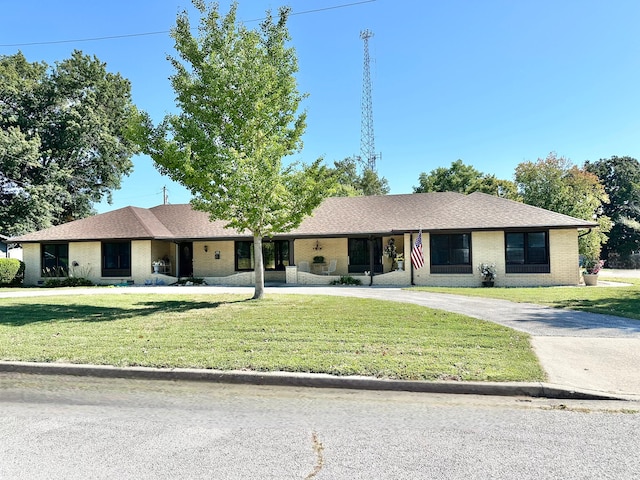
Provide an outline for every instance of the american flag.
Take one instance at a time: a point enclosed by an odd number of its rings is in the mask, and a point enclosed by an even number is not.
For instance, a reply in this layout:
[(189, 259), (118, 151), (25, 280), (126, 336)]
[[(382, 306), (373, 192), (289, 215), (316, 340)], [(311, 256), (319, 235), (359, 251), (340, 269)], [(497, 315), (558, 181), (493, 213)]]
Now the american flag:
[(411, 261), (414, 268), (418, 269), (424, 266), (424, 261), (422, 241), (422, 234), (421, 230), (420, 230), (417, 238), (411, 251)]

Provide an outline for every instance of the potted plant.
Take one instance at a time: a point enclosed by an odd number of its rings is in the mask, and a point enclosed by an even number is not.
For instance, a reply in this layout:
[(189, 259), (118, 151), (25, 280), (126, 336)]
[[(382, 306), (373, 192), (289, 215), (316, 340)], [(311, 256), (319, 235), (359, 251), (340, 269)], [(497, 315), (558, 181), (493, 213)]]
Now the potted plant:
[(604, 261), (599, 259), (584, 259), (582, 267), (582, 275), (586, 286), (597, 286), (598, 272), (604, 267)]
[(478, 271), (480, 272), (482, 279), (482, 285), (485, 287), (493, 287), (496, 276), (496, 268), (495, 264), (481, 263), (478, 267)]
[(404, 260), (404, 255), (401, 253), (396, 256), (397, 268), (397, 270), (401, 271), (403, 270)]
[(321, 264), (324, 263), (324, 256), (314, 256), (313, 259), (313, 263), (317, 264)]
[(155, 274), (158, 274), (161, 266), (164, 266), (164, 261), (159, 259), (152, 262), (153, 269)]

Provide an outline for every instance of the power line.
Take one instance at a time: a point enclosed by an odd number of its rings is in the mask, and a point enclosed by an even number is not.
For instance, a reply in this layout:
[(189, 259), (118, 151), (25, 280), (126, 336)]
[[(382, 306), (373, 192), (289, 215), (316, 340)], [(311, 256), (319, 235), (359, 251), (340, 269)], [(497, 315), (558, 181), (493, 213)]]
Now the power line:
[[(128, 34), (107, 36), (77, 39), (35, 42), (7, 44), (0, 44), (0, 47), (18, 47), (44, 45), (52, 45), (57, 44), (72, 43), (118, 39), (136, 37), (149, 36), (170, 33), (170, 30), (162, 30), (164, 31), (147, 32)], [(310, 10), (299, 12), (292, 12), (290, 16), (302, 15), (349, 7), (374, 2), (377, 0), (363, 0), (361, 1)], [(246, 21), (243, 23), (249, 23), (264, 20), (265, 17)]]

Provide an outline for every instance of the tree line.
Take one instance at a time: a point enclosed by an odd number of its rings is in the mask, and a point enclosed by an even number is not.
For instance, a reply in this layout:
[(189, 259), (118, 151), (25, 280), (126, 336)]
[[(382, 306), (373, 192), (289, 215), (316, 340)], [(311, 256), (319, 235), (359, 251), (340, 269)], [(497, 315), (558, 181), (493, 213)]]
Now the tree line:
[(552, 152), (545, 158), (520, 163), (515, 168), (513, 180), (500, 180), (493, 175), (485, 174), (458, 159), (448, 167), (439, 167), (428, 173), (420, 173), (418, 186), (414, 186), (414, 192), (454, 191), (467, 194), (478, 191), (529, 204), (574, 217), (597, 222), (598, 228), (579, 238), (580, 254), (590, 258), (604, 258), (613, 266), (633, 266), (631, 256), (640, 250), (640, 163), (637, 159), (627, 156), (589, 161), (577, 166), (569, 160)]

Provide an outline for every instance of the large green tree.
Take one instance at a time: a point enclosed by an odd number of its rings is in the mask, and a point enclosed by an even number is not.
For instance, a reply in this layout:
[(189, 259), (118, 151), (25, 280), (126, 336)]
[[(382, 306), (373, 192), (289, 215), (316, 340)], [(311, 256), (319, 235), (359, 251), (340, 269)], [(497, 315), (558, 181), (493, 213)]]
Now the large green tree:
[(151, 156), (161, 171), (188, 188), (194, 197), (191, 202), (195, 209), (207, 212), (212, 220), (219, 219), (226, 221), (226, 225), (253, 234), (255, 267), (255, 299), (264, 296), (264, 279), (262, 245), (263, 238), (294, 229), (322, 200), (333, 180), (319, 160), (309, 165), (284, 164), (284, 158), (301, 149), (306, 115), (297, 113), (303, 95), (298, 92), (295, 75), (298, 69), (295, 51), (287, 45), (290, 39), (286, 24), (290, 10), (282, 7), (276, 20), (268, 11), (258, 30), (250, 30), (236, 20), (237, 3), (233, 4), (225, 17), (221, 16), (216, 5), (207, 5), (203, 0), (192, 0), (200, 15), (199, 36), (194, 36), (187, 12), (180, 13), (172, 33), (178, 56), (169, 58), (176, 72), (170, 79), (177, 96), (179, 113), (167, 116), (159, 126), (154, 127), (147, 115), (143, 121), (143, 150)]
[(597, 175), (611, 202), (603, 205), (603, 212), (613, 220), (613, 226), (609, 234), (609, 240), (603, 248), (603, 257), (611, 260), (615, 253), (623, 262), (633, 252), (640, 250), (640, 162), (634, 158), (627, 156), (622, 157), (612, 156), (611, 158), (585, 163), (585, 170)]
[(571, 161), (552, 152), (544, 159), (539, 159), (535, 162), (522, 162), (515, 169), (515, 182), (525, 203), (581, 219), (598, 222), (599, 228), (586, 235), (580, 237), (580, 253), (590, 258), (599, 258), (602, 246), (607, 240), (607, 233), (611, 227), (611, 222), (608, 216), (603, 214), (603, 206), (609, 202), (609, 198), (597, 176), (575, 165)]
[(343, 160), (334, 162), (334, 168), (329, 170), (335, 178), (337, 183), (330, 193), (333, 196), (352, 196), (385, 195), (389, 193), (389, 188), (387, 178), (378, 176), (378, 173), (365, 166), (359, 174), (358, 169), (359, 159), (352, 157), (348, 157)]
[(419, 185), (414, 188), (414, 193), (441, 192), (457, 192), (467, 194), (472, 193), (477, 191), (497, 196), (514, 200), (520, 200), (515, 183), (511, 181), (498, 179), (494, 175), (484, 174), (472, 166), (464, 164), (460, 159), (451, 164), (450, 168), (440, 167), (433, 170), (428, 174), (423, 172), (419, 176)]
[(0, 57), (0, 231), (16, 235), (83, 217), (92, 213), (94, 203), (106, 197), (110, 202), (112, 190), (119, 188), (122, 176), (129, 173), (132, 167), (131, 157), (136, 151), (135, 145), (128, 139), (127, 133), (136, 112), (130, 98), (130, 83), (118, 74), (107, 73), (106, 65), (95, 58), (74, 50), (70, 58), (56, 63), (52, 68), (43, 62), (29, 63), (22, 53)]

